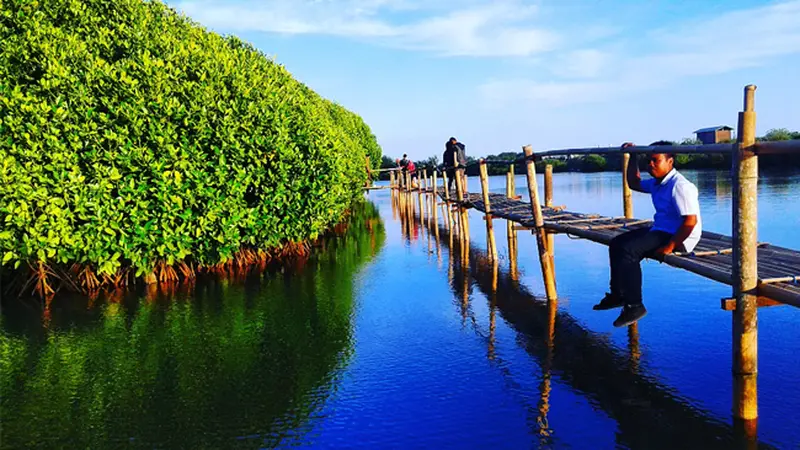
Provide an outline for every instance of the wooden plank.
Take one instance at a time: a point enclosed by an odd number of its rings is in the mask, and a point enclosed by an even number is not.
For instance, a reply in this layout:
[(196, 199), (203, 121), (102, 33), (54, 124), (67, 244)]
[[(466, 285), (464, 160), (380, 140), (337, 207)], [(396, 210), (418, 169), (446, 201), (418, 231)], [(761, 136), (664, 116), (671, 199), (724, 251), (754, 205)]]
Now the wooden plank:
[[(757, 296), (757, 307), (784, 306), (784, 303), (779, 302), (770, 298), (762, 296)], [(734, 311), (736, 308), (736, 298), (722, 298), (721, 301), (721, 309), (727, 311)]]

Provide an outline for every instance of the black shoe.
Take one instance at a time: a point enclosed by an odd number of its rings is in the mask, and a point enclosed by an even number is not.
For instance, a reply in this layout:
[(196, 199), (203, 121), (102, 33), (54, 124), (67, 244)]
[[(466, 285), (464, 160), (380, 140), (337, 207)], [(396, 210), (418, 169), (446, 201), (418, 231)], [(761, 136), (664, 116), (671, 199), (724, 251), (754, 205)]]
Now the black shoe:
[(607, 310), (622, 307), (624, 304), (622, 299), (615, 295), (608, 292), (603, 299), (597, 304), (593, 306), (593, 310)]
[(641, 304), (637, 304), (635, 305), (625, 305), (622, 310), (619, 316), (612, 324), (616, 327), (621, 327), (628, 326), (632, 324), (642, 318), (647, 314), (646, 308)]

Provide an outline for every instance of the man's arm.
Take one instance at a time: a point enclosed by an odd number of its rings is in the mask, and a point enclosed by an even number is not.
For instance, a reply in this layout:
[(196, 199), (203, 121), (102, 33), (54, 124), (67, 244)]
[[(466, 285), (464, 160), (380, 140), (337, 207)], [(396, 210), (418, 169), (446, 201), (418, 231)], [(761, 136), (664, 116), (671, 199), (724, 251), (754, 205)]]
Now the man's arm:
[(677, 247), (683, 243), (690, 235), (697, 223), (697, 215), (688, 215), (683, 217), (683, 222), (679, 229), (673, 236), (671, 240), (664, 246), (656, 250), (656, 255), (664, 255), (672, 253), (675, 249)]

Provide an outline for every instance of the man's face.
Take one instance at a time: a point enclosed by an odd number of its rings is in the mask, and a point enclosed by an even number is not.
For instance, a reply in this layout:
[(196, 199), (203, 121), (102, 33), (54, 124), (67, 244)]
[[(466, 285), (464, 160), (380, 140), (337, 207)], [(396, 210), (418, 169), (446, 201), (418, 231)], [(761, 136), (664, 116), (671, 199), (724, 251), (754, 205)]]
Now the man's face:
[(672, 169), (674, 164), (674, 160), (663, 153), (655, 153), (650, 155), (648, 171), (651, 176), (655, 178), (662, 178), (668, 174)]

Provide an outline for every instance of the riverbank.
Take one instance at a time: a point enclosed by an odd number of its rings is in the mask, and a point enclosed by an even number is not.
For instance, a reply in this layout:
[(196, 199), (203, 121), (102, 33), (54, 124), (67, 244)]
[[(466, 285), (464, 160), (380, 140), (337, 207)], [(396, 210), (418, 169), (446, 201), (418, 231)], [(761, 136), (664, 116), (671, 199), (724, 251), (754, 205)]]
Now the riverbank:
[[(73, 264), (69, 265), (38, 263), (0, 272), (0, 284), (3, 296), (14, 296), (19, 297), (35, 295), (51, 301), (56, 294), (80, 294), (95, 298), (100, 291), (116, 291), (115, 296), (140, 286), (175, 285), (192, 285), (198, 278), (212, 276), (240, 280), (282, 267), (302, 266), (316, 249), (322, 248), (329, 239), (343, 236), (353, 224), (353, 220), (360, 220), (368, 206), (364, 200), (355, 202), (344, 214), (341, 221), (315, 238), (300, 242), (288, 242), (270, 249), (251, 247), (242, 248), (226, 261), (210, 265), (205, 265), (190, 258), (171, 264), (163, 260), (157, 262), (153, 271), (137, 277), (134, 267), (122, 267), (111, 275), (97, 273), (91, 265)], [(364, 223), (357, 223), (363, 228)]]

